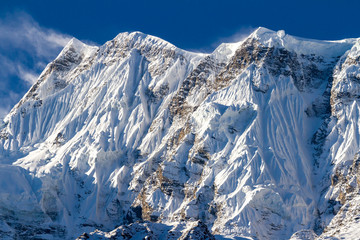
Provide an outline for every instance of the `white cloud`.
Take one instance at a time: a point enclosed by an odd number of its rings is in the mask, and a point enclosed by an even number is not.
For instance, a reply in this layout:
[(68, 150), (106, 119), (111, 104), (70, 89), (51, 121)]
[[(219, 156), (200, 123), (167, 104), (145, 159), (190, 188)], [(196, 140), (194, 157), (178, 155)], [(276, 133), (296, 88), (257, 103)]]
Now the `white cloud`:
[(29, 83), (31, 85), (36, 82), (36, 81), (38, 77), (40, 75), (28, 69), (24, 69), (24, 67), (20, 65), (17, 68), (18, 77)]
[(0, 19), (0, 108), (0, 118), (4, 116), (20, 99), (37, 79), (39, 75), (46, 65), (55, 58), (71, 38), (70, 36), (55, 31), (47, 28), (42, 27), (26, 13), (16, 13)]
[(9, 111), (8, 109), (3, 109), (5, 108), (0, 107), (0, 125), (1, 123), (1, 122), (6, 115)]
[(24, 13), (16, 13), (18, 14), (8, 16), (4, 19), (0, 20), (0, 46), (11, 46), (25, 51), (34, 54), (38, 57), (46, 57), (53, 56), (53, 51), (56, 50), (57, 51), (59, 47), (63, 48), (71, 38), (70, 36), (56, 32), (51, 29), (43, 28), (28, 15)]
[(0, 102), (1, 100), (0, 109), (0, 123), (1, 125), (1, 120), (9, 113), (11, 109), (13, 104), (17, 102), (21, 97), (21, 95), (13, 91), (10, 90), (6, 92), (8, 93), (6, 97), (3, 97), (3, 93), (2, 95), (0, 91)]

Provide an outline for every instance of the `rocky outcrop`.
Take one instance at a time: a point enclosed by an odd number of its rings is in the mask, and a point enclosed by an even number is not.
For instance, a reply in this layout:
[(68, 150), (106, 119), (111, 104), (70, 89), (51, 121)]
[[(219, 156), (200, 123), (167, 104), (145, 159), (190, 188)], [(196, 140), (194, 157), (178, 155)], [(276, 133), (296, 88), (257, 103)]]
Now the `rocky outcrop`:
[(99, 230), (89, 233), (84, 233), (76, 239), (78, 240), (85, 239), (93, 240), (108, 239), (117, 239), (121, 240), (138, 239), (142, 239), (153, 240), (160, 239), (177, 240), (175, 239), (184, 240), (215, 240), (214, 236), (210, 233), (206, 225), (201, 222), (190, 222), (186, 224), (183, 223), (173, 226), (157, 223), (145, 222), (140, 223), (135, 223), (125, 226), (121, 226), (110, 232), (104, 232)]

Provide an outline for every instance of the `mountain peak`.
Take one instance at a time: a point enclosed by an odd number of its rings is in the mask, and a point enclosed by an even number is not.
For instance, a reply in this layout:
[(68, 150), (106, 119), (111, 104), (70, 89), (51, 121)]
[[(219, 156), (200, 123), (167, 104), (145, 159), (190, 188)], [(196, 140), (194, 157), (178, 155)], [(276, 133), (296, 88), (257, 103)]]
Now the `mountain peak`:
[(88, 46), (76, 38), (74, 37), (70, 39), (68, 43), (64, 46), (63, 50), (60, 52), (59, 56), (66, 52), (70, 49), (80, 50), (86, 46)]
[(65, 46), (56, 59), (60, 59), (70, 51), (74, 53), (81, 54), (85, 54), (89, 51), (93, 51), (91, 50), (96, 49), (99, 47), (88, 45), (86, 44), (74, 37), (73, 38), (69, 40), (69, 41)]
[(298, 37), (287, 34), (284, 30), (273, 31), (264, 27), (259, 27), (252, 33), (251, 33), (247, 39), (254, 39), (265, 46), (270, 47), (280, 47), (299, 54), (311, 55), (312, 54), (325, 57), (337, 57), (342, 55), (353, 46), (357, 39), (346, 39), (333, 41), (321, 40), (317, 40)]
[(140, 32), (141, 31), (135, 31), (133, 32), (124, 32), (117, 35), (114, 39), (115, 41), (119, 41), (126, 42), (133, 45), (154, 45), (171, 48), (177, 48), (172, 44), (158, 37)]
[(261, 37), (264, 35), (269, 34), (276, 34), (276, 32), (270, 29), (263, 27), (258, 27), (251, 35), (255, 36), (260, 38)]

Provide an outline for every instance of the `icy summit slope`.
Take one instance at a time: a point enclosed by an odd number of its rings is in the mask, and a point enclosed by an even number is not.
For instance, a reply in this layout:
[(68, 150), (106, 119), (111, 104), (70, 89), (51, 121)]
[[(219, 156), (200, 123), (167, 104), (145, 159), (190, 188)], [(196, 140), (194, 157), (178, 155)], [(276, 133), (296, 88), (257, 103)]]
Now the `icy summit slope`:
[[(4, 120), (0, 128), (0, 207), (0, 236), (10, 238), (36, 236), (40, 238), (70, 239), (99, 229), (90, 236), (113, 236), (110, 234), (159, 234), (168, 231), (168, 238), (197, 238), (202, 231), (204, 238), (212, 239), (211, 235), (259, 239), (294, 239), (311, 239), (322, 233), (324, 237), (351, 234), (359, 216), (354, 206), (358, 201), (358, 170), (359, 132), (358, 128), (359, 40), (319, 41), (292, 37), (281, 31), (276, 32), (260, 27), (247, 38), (238, 43), (222, 44), (212, 54), (201, 54), (184, 51), (161, 39), (137, 32), (123, 33), (100, 47), (88, 46), (73, 38), (55, 60), (48, 65), (35, 84)], [(347, 221), (347, 228), (341, 228), (337, 222)]]

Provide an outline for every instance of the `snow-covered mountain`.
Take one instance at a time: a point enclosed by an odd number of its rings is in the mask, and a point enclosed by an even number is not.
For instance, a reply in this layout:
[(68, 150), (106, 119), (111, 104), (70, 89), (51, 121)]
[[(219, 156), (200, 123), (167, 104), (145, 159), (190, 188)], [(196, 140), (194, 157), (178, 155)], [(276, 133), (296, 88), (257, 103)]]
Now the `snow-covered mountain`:
[(349, 39), (338, 41), (320, 41), (299, 38), (260, 27), (242, 42), (221, 44), (212, 54), (194, 53), (182, 50), (159, 38), (137, 32), (121, 34), (101, 47), (89, 46), (75, 39), (71, 40), (55, 60), (49, 64), (29, 91), (6, 117), (0, 127), (0, 238), (5, 239), (88, 239), (144, 239), (224, 239), (306, 239), (351, 238), (360, 234), (360, 117), (360, 39)]

